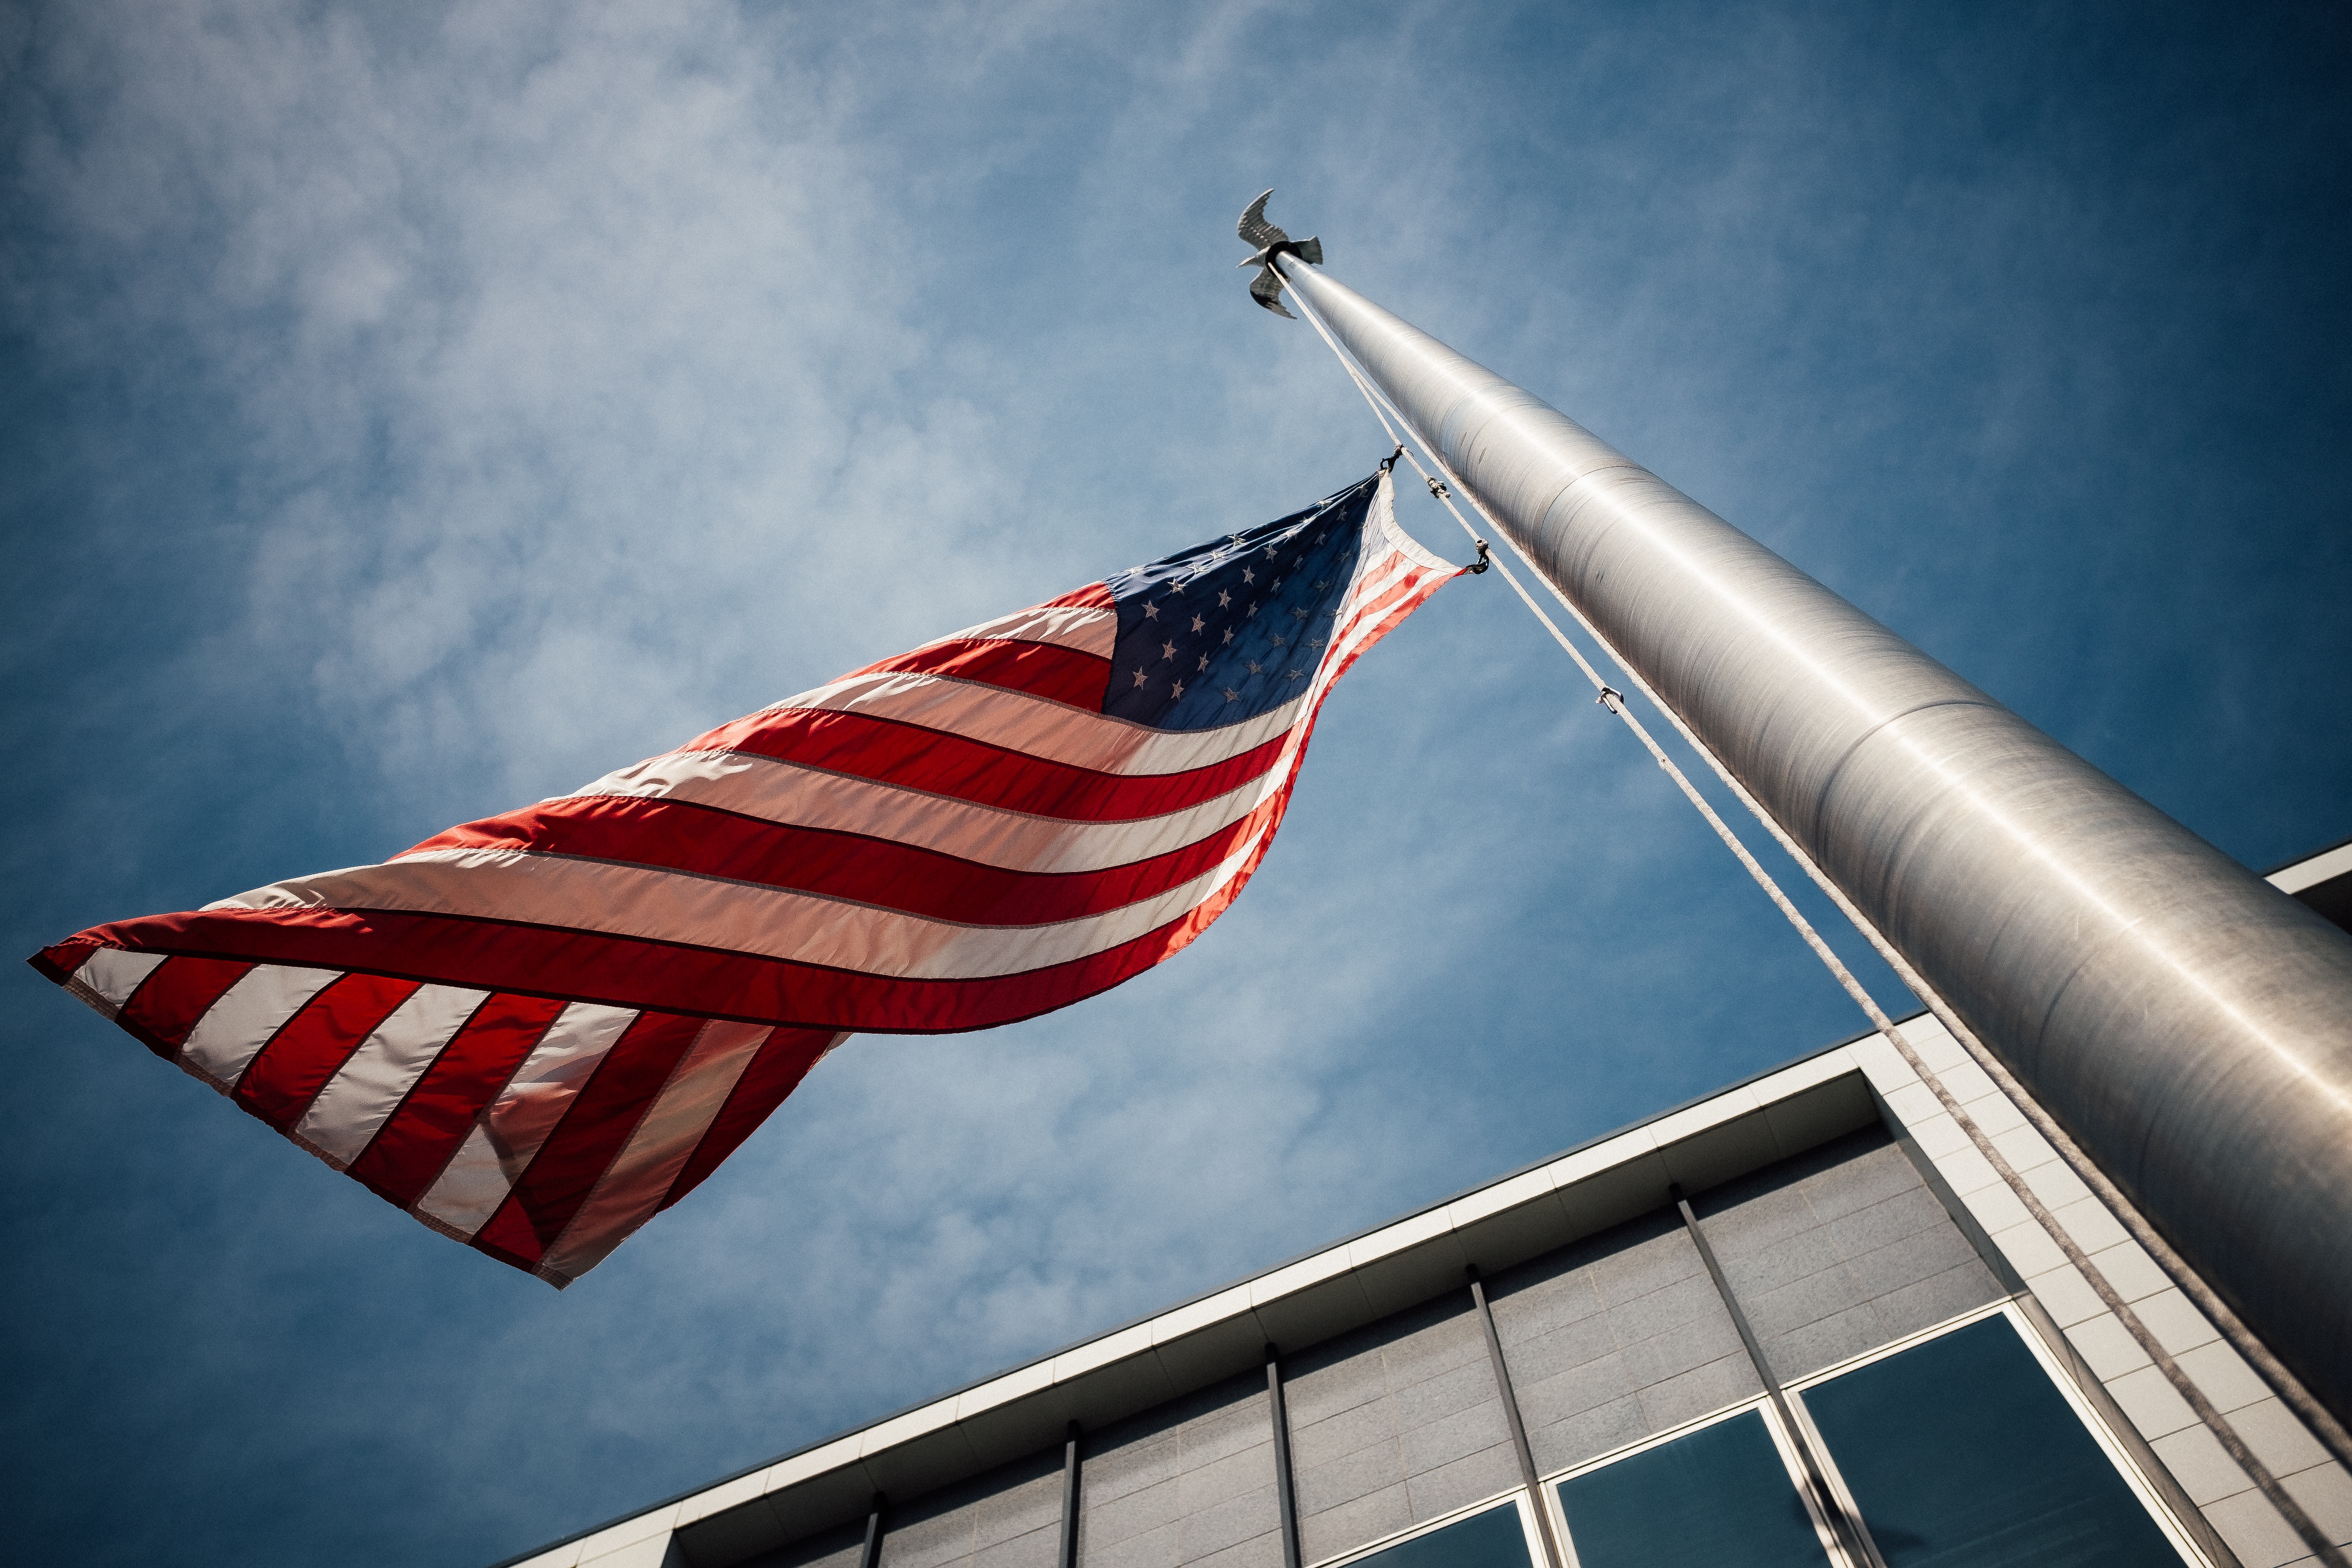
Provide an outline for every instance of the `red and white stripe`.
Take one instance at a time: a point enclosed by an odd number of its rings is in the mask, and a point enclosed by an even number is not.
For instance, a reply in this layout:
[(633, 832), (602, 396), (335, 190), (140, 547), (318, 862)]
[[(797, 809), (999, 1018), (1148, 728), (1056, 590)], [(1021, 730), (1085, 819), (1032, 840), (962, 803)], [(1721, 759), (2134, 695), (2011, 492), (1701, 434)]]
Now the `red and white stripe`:
[(88, 952), (64, 984), (153, 1047), (308, 1150), (436, 1228), (562, 1286), (592, 1267), (646, 1219), (687, 1194), (748, 1135), (846, 1032), (792, 1029), (333, 971), (99, 947)]
[(977, 1029), (1069, 1005), (1180, 952), (1239, 894), (1278, 827), (1322, 698), (1353, 661), (1456, 572), (1395, 528), (1383, 480), (1332, 637), (1303, 693), (1279, 709), (1218, 730), (1166, 732), (1102, 713), (1117, 614), (1100, 584), (954, 635), (753, 714), (562, 797), (450, 830), (385, 863), (292, 879), (194, 910), (100, 926), (43, 952), (35, 963), (164, 1056), (428, 1225), (563, 1285), (709, 1173), (847, 1032)]

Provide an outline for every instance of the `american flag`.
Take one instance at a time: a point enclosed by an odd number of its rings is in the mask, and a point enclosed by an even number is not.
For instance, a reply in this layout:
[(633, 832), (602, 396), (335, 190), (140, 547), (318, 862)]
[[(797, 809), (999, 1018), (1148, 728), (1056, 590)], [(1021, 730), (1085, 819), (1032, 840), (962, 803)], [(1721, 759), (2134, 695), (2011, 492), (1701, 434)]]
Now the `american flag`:
[(35, 967), (285, 1135), (436, 1229), (562, 1287), (706, 1177), (848, 1033), (965, 1031), (1034, 1016), (1113, 986), (1189, 945), (1235, 898), (1272, 843), (1324, 695), (1352, 662), (1457, 572), (1397, 529), (1385, 472), (1303, 510), (930, 643), (751, 714), (564, 796), (447, 830), (384, 863), (291, 879), (201, 909), (97, 926), (36, 954)]

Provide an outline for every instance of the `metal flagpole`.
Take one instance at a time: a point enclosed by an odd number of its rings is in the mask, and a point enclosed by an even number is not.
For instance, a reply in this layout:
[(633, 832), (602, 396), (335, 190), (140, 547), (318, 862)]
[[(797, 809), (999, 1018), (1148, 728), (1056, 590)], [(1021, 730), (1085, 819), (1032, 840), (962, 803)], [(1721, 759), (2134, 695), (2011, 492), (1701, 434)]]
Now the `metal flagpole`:
[[(2346, 1557), (2183, 1368), (2071, 1232), (2011, 1167), (1999, 1145), (1857, 980), (1611, 687), (1502, 563), (1495, 562), (1506, 581), (1600, 692), (1600, 702), (1627, 725), (1881, 1034), (1917, 1075), (1995, 1173), (2234, 1461), (2322, 1563), (2345, 1568)], [(2158, 1265), (2340, 1461), (2352, 1465), (2352, 1437), (2228, 1308), (2030, 1097), (1925, 982), (1670, 710), (1663, 710), (1692, 746), (1923, 1000), (2000, 1087), (2005, 1103), (2013, 1104)], [(1391, 440), (1401, 439), (1395, 414), (1302, 298), (1301, 309), (1357, 385)], [(1429, 473), (1401, 440), (1396, 452), (1423, 474), (1433, 494), (1478, 545), (1485, 571), (1488, 546), (1461, 512), (1446, 482)], [(1655, 695), (1601, 642), (1633, 686), (1655, 703)], [(1593, 628), (1579, 616), (1578, 623), (1590, 637)], [(2232, 1561), (2222, 1547), (2215, 1560)]]
[(1282, 284), (1305, 300), (1480, 510), (1874, 930), (2338, 1419), (2352, 1411), (2352, 942), (1832, 593), (1542, 403), (1314, 268), (1261, 216), (1255, 295), (1276, 310)]

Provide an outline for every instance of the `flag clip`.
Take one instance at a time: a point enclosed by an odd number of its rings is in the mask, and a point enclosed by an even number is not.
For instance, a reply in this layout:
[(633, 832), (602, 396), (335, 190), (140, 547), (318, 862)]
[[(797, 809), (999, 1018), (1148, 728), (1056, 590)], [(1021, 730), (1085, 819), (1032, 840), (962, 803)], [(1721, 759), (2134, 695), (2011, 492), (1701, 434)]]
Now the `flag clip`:
[(1379, 468), (1381, 473), (1386, 474), (1391, 471), (1394, 465), (1404, 453), (1404, 446), (1401, 443), (1396, 446), (1394, 451), (1379, 464)]
[(1477, 574), (1485, 573), (1491, 563), (1490, 547), (1486, 540), (1473, 536), (1477, 552), (1477, 560), (1462, 570), (1468, 574)]
[(1619, 706), (1622, 700), (1622, 694), (1603, 684), (1596, 700), (1598, 704), (1606, 708), (1613, 713), (1622, 711)]
[(1427, 476), (1426, 483), (1433, 497), (1443, 500), (1450, 496), (1450, 491), (1444, 483), (1435, 476)]

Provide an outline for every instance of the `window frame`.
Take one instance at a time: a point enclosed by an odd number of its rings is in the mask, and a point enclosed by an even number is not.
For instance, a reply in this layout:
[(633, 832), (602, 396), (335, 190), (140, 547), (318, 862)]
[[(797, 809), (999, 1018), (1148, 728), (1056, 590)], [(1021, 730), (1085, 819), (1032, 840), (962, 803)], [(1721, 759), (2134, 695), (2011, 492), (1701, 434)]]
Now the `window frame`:
[[(2188, 1568), (2220, 1568), (2181, 1521), (2145, 1469), (2137, 1455), (2081, 1387), (2065, 1357), (2051, 1346), (2018, 1297), (2010, 1294), (1783, 1384), (1792, 1418), (1801, 1425), (1806, 1441), (1823, 1460), (1824, 1479), (1839, 1509), (1868, 1525), (1829, 1446), (1814, 1425), (1803, 1391), (1997, 1315), (2007, 1318), (2036, 1363)], [(1810, 1493), (1795, 1445), (1768, 1394), (1759, 1394), (1538, 1478), (1537, 1506), (1547, 1509), (1570, 1568), (1579, 1568), (1572, 1531), (1559, 1497), (1560, 1484), (1751, 1410), (1759, 1411), (1793, 1489), (1803, 1500), (1829, 1563), (1840, 1568), (1875, 1568), (1873, 1564), (1853, 1563)]]
[(1784, 1384), (1792, 1414), (1803, 1426), (1814, 1451), (1823, 1456), (1827, 1477), (1839, 1506), (1859, 1520), (1864, 1518), (1848, 1488), (1833, 1452), (1816, 1427), (1803, 1396), (1806, 1390), (1995, 1316), (2006, 1318), (2037, 1364), (2188, 1568), (2221, 1568), (2185, 1527), (2143, 1468), (2136, 1453), (2112, 1428), (2100, 1409), (2087, 1397), (2064, 1359), (2053, 1349), (2015, 1295), (2010, 1295)]
[[(1801, 1460), (1768, 1394), (1762, 1394), (1711, 1411), (1664, 1431), (1539, 1479), (1543, 1500), (1559, 1532), (1568, 1568), (1580, 1568), (1580, 1561), (1559, 1490), (1563, 1483), (1751, 1412), (1759, 1413), (1790, 1487), (1804, 1506), (1827, 1563), (1835, 1568), (1875, 1568), (1872, 1563), (1854, 1563), (1837, 1541), (1835, 1533), (1805, 1483)], [(1840, 1506), (1851, 1509), (1852, 1504), (1840, 1494)]]
[(1391, 1548), (1442, 1530), (1508, 1502), (1516, 1509), (1531, 1568), (1545, 1568), (1547, 1554), (1524, 1486), (1517, 1485), (1337, 1554), (1304, 1563), (1303, 1568), (1344, 1568)]

